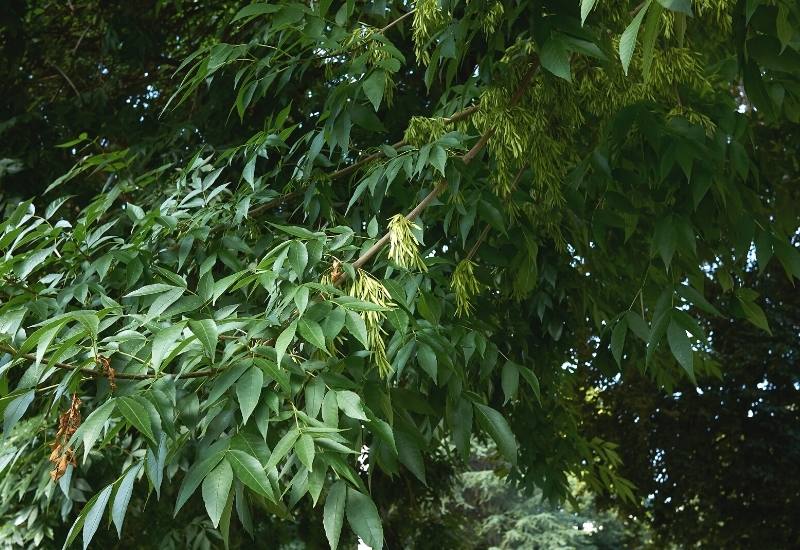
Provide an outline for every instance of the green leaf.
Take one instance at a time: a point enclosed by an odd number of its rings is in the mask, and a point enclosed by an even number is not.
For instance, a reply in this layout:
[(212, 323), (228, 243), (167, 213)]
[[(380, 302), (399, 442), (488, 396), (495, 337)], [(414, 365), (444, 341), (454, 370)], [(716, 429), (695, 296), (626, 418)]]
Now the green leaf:
[(444, 148), (437, 144), (432, 148), (429, 159), (430, 164), (436, 168), (443, 177), (445, 174), (445, 170), (447, 158), (447, 154)]
[(276, 354), (276, 361), (278, 365), (280, 365), (284, 354), (289, 345), (294, 338), (298, 323), (297, 321), (294, 321), (282, 331), (276, 340), (275, 346)]
[(546, 42), (542, 48), (540, 58), (541, 66), (556, 76), (570, 82), (572, 81), (570, 62), (570, 54), (564, 42), (560, 37), (556, 35)]
[(305, 286), (300, 286), (294, 296), (294, 301), (297, 308), (297, 312), (300, 317), (306, 310), (309, 300), (309, 288)]
[(216, 345), (218, 340), (218, 329), (214, 320), (210, 319), (206, 319), (200, 321), (190, 320), (188, 324), (191, 330), (202, 344), (206, 355), (214, 362)]
[(332, 550), (336, 550), (338, 546), (345, 513), (346, 494), (347, 486), (343, 481), (338, 481), (331, 486), (326, 499), (324, 507), (323, 524), (326, 536)]
[(365, 414), (360, 397), (354, 392), (347, 390), (336, 391), (336, 397), (338, 406), (344, 414), (351, 418), (368, 421), (368, 419)]
[(308, 342), (323, 352), (327, 353), (324, 334), (319, 324), (315, 321), (305, 318), (298, 319), (298, 328), (301, 336)]
[(313, 471), (313, 465), (315, 453), (315, 446), (313, 438), (307, 434), (303, 434), (296, 440), (294, 447), (296, 453), (301, 463), (306, 467), (309, 472)]
[(703, 297), (703, 295), (690, 285), (681, 285), (677, 287), (677, 292), (688, 301), (702, 310), (713, 315), (722, 316), (721, 312)]
[(221, 451), (213, 454), (200, 462), (194, 464), (187, 473), (183, 480), (178, 493), (174, 515), (176, 515), (180, 509), (191, 496), (209, 472), (216, 467), (225, 456), (225, 452)]
[(349, 524), (355, 534), (359, 537), (373, 550), (381, 550), (383, 546), (383, 531), (380, 517), (374, 503), (370, 497), (348, 486), (347, 491), (346, 516)]
[(516, 465), (517, 459), (517, 442), (505, 418), (497, 411), (485, 405), (478, 403), (474, 403), (477, 418), (480, 425), (496, 443), (499, 451), (512, 465)]
[(741, 293), (737, 293), (737, 299), (743, 310), (747, 320), (757, 327), (762, 329), (768, 333), (772, 334), (771, 330), (764, 312), (760, 306), (751, 300), (749, 300), (742, 296)]
[(165, 311), (183, 295), (185, 289), (178, 287), (176, 287), (162, 294), (153, 302), (148, 310), (147, 317), (147, 322), (160, 315)]
[(397, 455), (398, 451), (392, 427), (389, 423), (377, 417), (367, 409), (366, 411), (370, 422), (369, 426), (369, 430), (383, 441), (388, 444), (394, 454)]
[(378, 110), (383, 97), (386, 78), (384, 70), (375, 70), (367, 79), (362, 82), (362, 86), (365, 94), (373, 106), (376, 112)]
[(262, 15), (274, 13), (281, 9), (281, 5), (270, 4), (267, 2), (263, 2), (259, 3), (253, 3), (244, 7), (238, 11), (231, 21), (233, 23), (242, 19), (256, 17)]
[(112, 518), (120, 539), (125, 516), (130, 500), (136, 478), (142, 467), (141, 463), (137, 463), (130, 467), (118, 485), (112, 508)]
[(161, 283), (146, 285), (136, 290), (122, 296), (123, 298), (127, 298), (151, 295), (154, 294), (159, 294), (178, 288), (173, 285), (169, 285)]
[[(780, 5), (778, 10), (778, 14), (776, 20), (776, 26), (777, 36), (781, 44), (781, 48), (780, 53), (783, 53), (787, 46), (792, 42), (795, 32), (795, 31), (789, 19), (790, 12), (788, 7), (784, 5)], [(794, 12), (800, 16), (800, 12)]]
[(33, 389), (32, 389), (19, 396), (9, 403), (5, 409), (4, 414), (3, 435), (7, 438), (15, 425), (22, 417), (34, 399), (35, 393)]
[(662, 218), (657, 222), (653, 238), (653, 245), (660, 255), (668, 271), (677, 245), (677, 232), (672, 216), (667, 216)]
[(584, 25), (587, 18), (590, 13), (593, 9), (595, 5), (597, 0), (581, 0), (580, 8), (581, 14), (581, 24)]
[(417, 347), (417, 359), (421, 368), (429, 375), (434, 382), (437, 382), (438, 368), (437, 356), (431, 347), (424, 343), (420, 342)]
[(271, 485), (263, 467), (257, 459), (245, 451), (232, 449), (228, 451), (227, 459), (233, 468), (237, 478), (246, 486), (255, 492), (265, 497), (274, 502), (276, 499)]
[(112, 413), (115, 405), (115, 400), (113, 397), (101, 405), (90, 414), (78, 429), (74, 435), (73, 439), (81, 438), (84, 450), (84, 463), (92, 447), (99, 436), (103, 427)]
[(338, 403), (336, 391), (330, 389), (326, 394), (323, 400), (322, 409), (322, 415), (324, 423), (329, 426), (334, 428), (338, 428)]
[(625, 74), (627, 75), (631, 59), (635, 48), (638, 32), (643, 19), (651, 4), (651, 0), (647, 0), (642, 6), (632, 21), (625, 30), (620, 38), (619, 47), (619, 53)]
[(305, 386), (305, 409), (310, 418), (316, 418), (319, 413), (325, 394), (325, 384), (321, 377), (316, 377)]
[(113, 485), (107, 485), (98, 496), (96, 500), (91, 507), (85, 517), (83, 528), (83, 546), (84, 550), (87, 548), (98, 528), (100, 523), (113, 488)]
[(510, 361), (506, 361), (501, 372), (501, 385), (505, 396), (504, 404), (506, 403), (515, 397), (518, 390), (520, 371), (518, 365)]
[(361, 315), (353, 311), (347, 311), (347, 315), (345, 323), (349, 332), (363, 345), (364, 349), (369, 349), (368, 335), (365, 322)]
[(236, 394), (243, 419), (243, 423), (247, 424), (247, 421), (257, 405), (261, 394), (263, 383), (263, 373), (261, 369), (254, 366), (249, 368), (239, 379), (236, 383)]
[(152, 348), (151, 365), (154, 371), (159, 372), (164, 365), (161, 364), (177, 346), (177, 340), (181, 337), (184, 325), (183, 322), (170, 326), (155, 333), (152, 344)]
[(421, 449), (417, 439), (409, 435), (402, 431), (398, 431), (396, 435), (398, 457), (401, 463), (416, 477), (424, 484), (427, 485), (425, 467)]
[(623, 317), (616, 325), (612, 333), (610, 345), (611, 352), (618, 366), (621, 366), (621, 362), (625, 340), (627, 332), (627, 321)]
[(519, 372), (529, 385), (534, 393), (535, 397), (541, 406), (541, 398), (540, 387), (538, 378), (532, 370), (524, 367), (519, 367)]
[(308, 252), (305, 244), (300, 241), (293, 241), (289, 247), (288, 258), (290, 264), (299, 279), (301, 279), (308, 263)]
[(685, 329), (674, 320), (670, 321), (667, 331), (667, 337), (668, 343), (673, 355), (681, 366), (687, 373), (693, 382), (695, 379), (693, 367), (693, 352), (690, 341)]
[(117, 399), (117, 410), (119, 410), (128, 422), (155, 445), (157, 444), (152, 428), (149, 414), (141, 404), (131, 397), (122, 397)]
[(693, 16), (691, 8), (691, 0), (657, 0), (660, 5), (669, 10), (675, 12), (682, 13), (689, 16)]
[(222, 460), (213, 471), (206, 476), (202, 484), (202, 495), (206, 510), (215, 528), (218, 526), (230, 492), (233, 478), (233, 473), (230, 463), (226, 460)]
[(664, 312), (654, 319), (650, 330), (647, 343), (646, 360), (647, 365), (650, 361), (667, 328), (670, 317), (666, 312)]
[(290, 378), (286, 371), (271, 361), (256, 356), (255, 360), (256, 366), (266, 373), (270, 377), (278, 383), (282, 390), (288, 394), (292, 393)]
[(661, 5), (657, 3), (651, 6), (646, 18), (642, 40), (643, 44), (643, 61), (642, 70), (645, 81), (648, 78), (652, 62), (656, 41), (659, 33), (663, 9)]
[(293, 447), (300, 434), (297, 427), (293, 427), (277, 442), (269, 458), (265, 467), (266, 470), (270, 470), (276, 466), (289, 452)]

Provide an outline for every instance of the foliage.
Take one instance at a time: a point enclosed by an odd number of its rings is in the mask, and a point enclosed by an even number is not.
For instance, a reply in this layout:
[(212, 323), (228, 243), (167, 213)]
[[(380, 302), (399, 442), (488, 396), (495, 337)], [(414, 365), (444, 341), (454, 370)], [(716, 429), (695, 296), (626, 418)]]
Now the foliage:
[(792, 548), (800, 541), (796, 524), (800, 486), (790, 472), (800, 456), (800, 436), (796, 403), (799, 384), (797, 328), (800, 324), (800, 305), (795, 288), (775, 269), (758, 278), (751, 274), (755, 288), (770, 297), (764, 309), (772, 334), (767, 336), (751, 324), (714, 318), (707, 321), (715, 358), (726, 376), (701, 382), (697, 388), (682, 383), (671, 396), (655, 392), (645, 380), (633, 380), (624, 388), (609, 384), (590, 405), (595, 409), (592, 423), (597, 433), (620, 442), (624, 462), (623, 473), (635, 482), (646, 498), (644, 509), (625, 507), (648, 523), (662, 542), (671, 541), (680, 546), (696, 544), (706, 547), (746, 548), (757, 546)]
[[(699, 314), (742, 319), (770, 331), (746, 272), (752, 247), (761, 266), (775, 256), (789, 279), (800, 277), (800, 253), (789, 239), (798, 230), (797, 209), (779, 199), (792, 177), (760, 166), (759, 132), (797, 122), (800, 112), (800, 9), (792, 2), (665, 1), (637, 3), (422, 0), (415, 2), (324, 2), (212, 3), (208, 12), (178, 2), (164, 13), (182, 32), (165, 34), (154, 51), (186, 58), (153, 100), (169, 125), (124, 123), (105, 135), (80, 135), (61, 146), (77, 162), (47, 186), (44, 199), (8, 202), (0, 230), (0, 335), (4, 456), (24, 457), (1, 474), (11, 488), (25, 474), (46, 481), (46, 444), (57, 440), (55, 485), (20, 485), (26, 506), (39, 510), (57, 502), (74, 522), (64, 542), (93, 540), (108, 517), (122, 531), (132, 491), (171, 504), (180, 524), (217, 532), (225, 545), (238, 541), (238, 528), (256, 534), (254, 516), (282, 526), (312, 519), (334, 548), (357, 536), (377, 550), (383, 546), (394, 486), (425, 485), (437, 460), (454, 466), (470, 457), (472, 437), (492, 439), (503, 474), (556, 502), (568, 494), (572, 477), (596, 492), (633, 503), (635, 486), (621, 475), (619, 450), (587, 426), (583, 404), (595, 390), (582, 384), (578, 365), (638, 377), (668, 389), (718, 373)], [(36, 48), (22, 48), (20, 76), (44, 107), (34, 118), (46, 122), (61, 102), (45, 102)], [(28, 138), (1, 156), (35, 167), (35, 148)], [(57, 21), (17, 1), (20, 21)], [(31, 532), (50, 536), (51, 515), (40, 524), (27, 515)], [(777, 146), (769, 152), (788, 166), (797, 152)], [(91, 79), (97, 58), (87, 55), (77, 74)], [(709, 278), (721, 286), (725, 299), (707, 300)], [(14, 440), (34, 417), (34, 435)], [(116, 97), (128, 95), (121, 74)], [(3, 178), (25, 173), (5, 168)]]

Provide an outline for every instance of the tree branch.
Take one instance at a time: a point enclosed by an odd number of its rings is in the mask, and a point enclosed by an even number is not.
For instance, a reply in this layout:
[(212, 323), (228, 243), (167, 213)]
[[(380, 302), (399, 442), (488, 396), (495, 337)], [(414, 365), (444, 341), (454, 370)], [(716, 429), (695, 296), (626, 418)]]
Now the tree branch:
[[(444, 180), (438, 184), (434, 188), (406, 217), (410, 221), (415, 220), (435, 198), (444, 191), (448, 183)], [(371, 259), (389, 242), (391, 232), (387, 231), (379, 240), (359, 257), (353, 264), (353, 268), (361, 268)], [(536, 58), (520, 83), (516, 92), (510, 101), (509, 106), (514, 106), (520, 101), (539, 67), (538, 58)], [(463, 164), (469, 164), (482, 150), (495, 132), (494, 128), (489, 128), (462, 158)], [(333, 283), (338, 283), (344, 276), (343, 272)]]
[[(353, 173), (363, 166), (373, 161), (385, 157), (383, 151), (378, 151), (363, 158), (344, 168), (338, 170), (328, 175), (331, 180), (338, 179)], [(252, 216), (256, 216), (281, 205), (302, 195), (301, 191), (294, 191), (251, 209), (248, 215)], [(469, 117), (479, 109), (479, 104), (474, 104), (444, 119), (445, 124), (449, 124), (461, 121)], [(396, 149), (407, 144), (405, 139), (392, 144), (392, 147)]]
[(81, 99), (80, 93), (72, 81), (69, 77), (59, 66), (52, 62), (51, 64), (67, 82), (73, 90), (80, 101), (80, 97)]
[[(79, 371), (84, 375), (96, 378), (108, 378), (107, 374), (100, 370), (60, 362), (56, 362), (51, 365), (57, 368), (66, 370)], [(114, 379), (141, 380), (146, 380), (171, 375), (171, 373), (157, 374), (143, 374), (121, 373), (115, 373)], [(0, 343), (0, 350), (5, 351), (15, 357), (36, 361), (36, 355), (29, 353), (21, 353), (13, 347)], [(219, 372), (223, 369), (208, 369), (189, 373), (181, 375), (181, 378), (197, 378), (211, 376)]]

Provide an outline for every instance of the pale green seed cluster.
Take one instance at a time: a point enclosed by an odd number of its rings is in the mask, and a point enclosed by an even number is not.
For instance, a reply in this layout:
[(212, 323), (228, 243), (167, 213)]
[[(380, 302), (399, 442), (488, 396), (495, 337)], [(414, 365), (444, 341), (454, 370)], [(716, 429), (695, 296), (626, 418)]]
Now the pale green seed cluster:
[[(372, 359), (381, 377), (387, 378), (392, 374), (393, 369), (386, 356), (386, 348), (383, 336), (385, 332), (382, 328), (382, 324), (385, 319), (385, 314), (380, 311), (368, 311), (360, 313), (364, 320), (367, 331), (367, 338), (372, 355)], [(358, 299), (373, 303), (382, 307), (393, 307), (394, 305), (388, 292), (382, 284), (365, 271), (359, 269), (356, 278), (351, 287), (350, 294)]]
[(495, 32), (495, 31), (501, 22), (504, 14), (503, 4), (498, 1), (494, 2), (486, 13), (482, 21), (482, 29), (485, 35), (488, 36)]
[[(732, 30), (733, 19), (732, 14), (736, 4), (735, 0), (694, 0), (692, 7), (695, 17), (687, 24), (694, 24), (701, 25), (709, 32), (715, 33), (730, 34)], [(665, 9), (662, 15), (664, 27), (664, 36), (669, 39), (675, 37), (677, 28), (677, 14)]]
[[(521, 80), (520, 70), (512, 68), (511, 73), (517, 77), (486, 90), (481, 97), (481, 110), (474, 116), (476, 126), (483, 132), (493, 129), (494, 134), (488, 145), (494, 164), (490, 181), (497, 196), (505, 197), (520, 187), (528, 188), (540, 194), (550, 204), (561, 203), (561, 184), (568, 169), (574, 160), (572, 151), (576, 133), (583, 123), (583, 114), (568, 83), (560, 81), (554, 77), (538, 77), (530, 84), (517, 104), (510, 108), (511, 99)], [(526, 173), (526, 181), (520, 178)]]
[(476, 278), (474, 274), (475, 263), (468, 259), (463, 259), (457, 265), (454, 271), (451, 282), (451, 290), (454, 292), (456, 304), (456, 315), (461, 316), (470, 315), (474, 310), (472, 300), (481, 290), (481, 285)]
[[(380, 47), (380, 44), (370, 38), (379, 30), (374, 27), (363, 25), (352, 31), (348, 37), (343, 41), (343, 49), (351, 51), (356, 54), (366, 53), (367, 66), (371, 68), (377, 67), (381, 67), (393, 57), (390, 52), (384, 48)], [(395, 83), (391, 75), (390, 71), (384, 71), (384, 84), (383, 99), (388, 106), (391, 106), (395, 87)]]
[(427, 65), (430, 60), (430, 54), (428, 50), (436, 34), (440, 32), (447, 24), (449, 17), (440, 7), (439, 0), (417, 0), (415, 8), (413, 26), (413, 38), (416, 58), (420, 64)]
[(418, 230), (419, 226), (410, 221), (403, 214), (398, 214), (390, 218), (388, 226), (390, 239), (389, 258), (400, 267), (408, 270), (415, 269), (422, 271), (427, 271), (427, 267), (420, 256), (419, 249), (420, 244), (412, 229)]
[(446, 119), (442, 117), (431, 117), (413, 116), (410, 121), (404, 135), (404, 141), (410, 145), (420, 147), (426, 144), (431, 143), (441, 138), (447, 132)]

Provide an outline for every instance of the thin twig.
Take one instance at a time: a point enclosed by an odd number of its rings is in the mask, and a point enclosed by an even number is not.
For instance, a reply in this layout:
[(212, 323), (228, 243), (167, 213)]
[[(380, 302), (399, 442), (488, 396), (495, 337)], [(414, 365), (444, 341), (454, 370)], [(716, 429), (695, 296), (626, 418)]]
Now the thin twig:
[(401, 16), (396, 19), (378, 31), (381, 34), (385, 33), (388, 30), (408, 17), (414, 14), (414, 13), (417, 10), (413, 9)]
[(69, 77), (59, 66), (54, 63), (50, 63), (61, 75), (67, 82), (73, 90), (78, 98), (80, 99), (81, 97), (80, 93), (75, 85)]
[(490, 230), (490, 225), (486, 223), (486, 225), (476, 241), (469, 251), (465, 259), (470, 261), (475, 254)]

